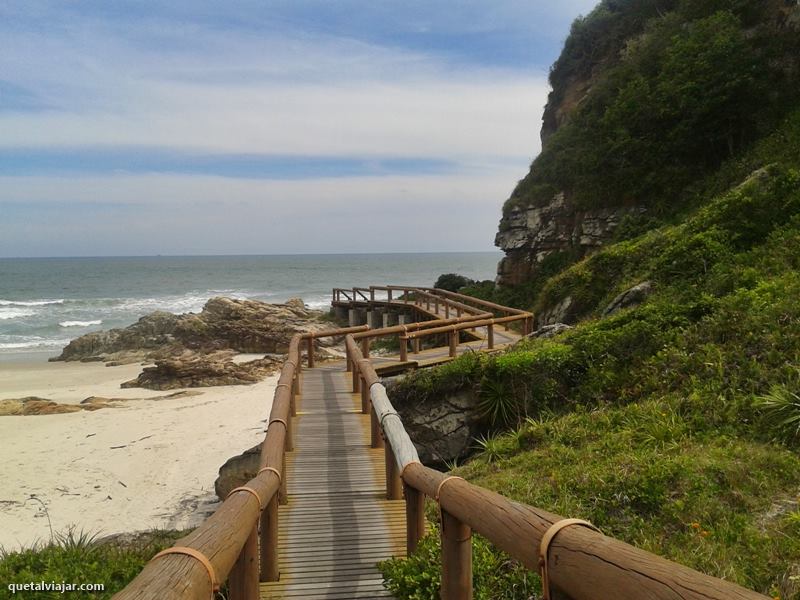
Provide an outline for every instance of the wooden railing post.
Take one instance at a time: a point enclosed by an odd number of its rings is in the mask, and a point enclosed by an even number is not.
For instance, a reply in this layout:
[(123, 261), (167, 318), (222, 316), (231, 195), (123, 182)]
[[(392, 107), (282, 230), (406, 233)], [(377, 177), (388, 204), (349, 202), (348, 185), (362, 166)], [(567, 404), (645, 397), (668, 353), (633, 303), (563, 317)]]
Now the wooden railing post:
[(404, 362), (408, 360), (407, 348), (408, 338), (402, 335), (399, 335), (400, 347), (400, 362)]
[(457, 352), (458, 339), (459, 335), (458, 330), (454, 329), (450, 332), (449, 341), (449, 357), (455, 357)]
[(415, 354), (419, 354), (420, 353), (420, 349), (421, 341), (419, 337), (415, 337), (413, 341), (413, 350)]
[(494, 325), (490, 323), (487, 327), (487, 342), (489, 350), (494, 348)]
[(361, 349), (363, 358), (369, 358), (370, 344), (370, 339), (365, 337), (366, 338), (362, 338), (361, 343)]
[(311, 333), (307, 339), (308, 368), (313, 368), (315, 364), (314, 353), (314, 337)]
[(472, 591), (472, 557), (471, 528), (450, 514), (445, 510), (441, 510), (442, 577), (441, 582), (441, 599), (446, 600), (471, 600), (473, 596)]
[(284, 451), (292, 451), (293, 449), (292, 423), (291, 415), (286, 422), (286, 434), (284, 440)]
[(366, 382), (366, 381), (362, 379), (361, 384), (361, 402), (362, 414), (368, 414), (370, 406), (369, 387)]
[(446, 301), (445, 304), (445, 318), (450, 318), (450, 309), (449, 302)]
[(381, 425), (372, 403), (370, 403), (370, 411), (371, 437), (371, 448), (380, 448), (384, 447), (384, 440), (381, 429)]
[(360, 390), (360, 377), (358, 365), (353, 360), (352, 367), (352, 388), (353, 393), (358, 393)]
[(405, 498), (406, 510), (407, 557), (416, 551), (419, 541), (425, 535), (425, 519), (424, 508), (425, 498), (424, 494), (407, 484), (403, 484), (403, 490)]
[(402, 481), (400, 477), (400, 473), (392, 450), (391, 445), (388, 441), (384, 441), (385, 470), (386, 484), (386, 496), (388, 500), (397, 500), (402, 499)]
[(229, 576), (229, 600), (259, 600), (258, 526), (252, 530), (237, 559)]
[(279, 504), (284, 505), (288, 504), (287, 482), (286, 469), (286, 454), (285, 451), (282, 455), (281, 474), (281, 479), (278, 497)]
[(260, 581), (264, 582), (273, 581), (278, 581), (280, 572), (279, 570), (278, 549), (278, 497), (274, 495), (261, 515), (260, 530), (260, 563), (261, 567), (260, 576)]

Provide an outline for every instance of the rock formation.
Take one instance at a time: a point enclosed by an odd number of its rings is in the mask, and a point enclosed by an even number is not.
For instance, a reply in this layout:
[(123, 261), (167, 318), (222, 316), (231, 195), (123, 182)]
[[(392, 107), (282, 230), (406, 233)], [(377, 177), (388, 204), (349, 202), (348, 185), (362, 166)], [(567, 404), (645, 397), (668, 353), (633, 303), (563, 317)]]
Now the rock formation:
[(188, 352), (176, 358), (156, 360), (155, 366), (145, 368), (137, 378), (123, 383), (121, 387), (125, 388), (138, 387), (157, 390), (163, 390), (192, 387), (204, 387), (222, 385), (248, 385), (259, 381), (274, 371), (282, 363), (282, 356), (272, 356), (245, 362), (233, 362), (234, 351), (219, 351), (207, 355)]
[(224, 500), (233, 488), (243, 485), (257, 474), (259, 467), (261, 444), (247, 450), (243, 453), (229, 459), (220, 467), (218, 477), (214, 483), (215, 491), (220, 500)]
[(24, 416), (47, 415), (99, 410), (103, 408), (118, 408), (122, 403), (140, 400), (151, 400), (172, 399), (193, 396), (203, 394), (197, 391), (183, 391), (161, 396), (146, 398), (109, 398), (97, 396), (92, 396), (83, 400), (78, 404), (66, 404), (35, 396), (0, 400), (0, 416)]
[(414, 401), (406, 401), (394, 395), (389, 383), (387, 390), (398, 413), (401, 417), (406, 430), (413, 441), (422, 462), (430, 465), (441, 466), (468, 455), (474, 451), (474, 439), (485, 431), (485, 420), (481, 419), (475, 394), (470, 391), (463, 391), (430, 400)]
[(318, 320), (322, 312), (307, 309), (301, 300), (293, 299), (283, 304), (270, 304), (258, 301), (214, 297), (207, 302), (201, 313), (177, 315), (159, 311), (143, 317), (136, 323), (126, 328), (90, 333), (71, 341), (58, 357), (50, 360), (77, 361), (104, 361), (113, 364), (174, 358), (187, 350), (206, 353), (220, 350), (231, 350), (244, 353), (286, 353), (291, 338), (295, 333), (325, 329), (326, 325)]
[(531, 280), (535, 275), (538, 267), (545, 258), (553, 253), (570, 251), (582, 256), (601, 246), (610, 240), (615, 229), (626, 215), (641, 214), (645, 209), (638, 207), (601, 208), (590, 210), (580, 210), (569, 201), (564, 193), (559, 193), (545, 206), (514, 207), (500, 222), (500, 228), (495, 239), (495, 245), (500, 247), (507, 255), (498, 263), (497, 284), (503, 286), (515, 286)]
[(608, 306), (602, 311), (602, 316), (609, 316), (621, 310), (634, 307), (643, 303), (646, 298), (652, 294), (654, 284), (650, 281), (645, 281), (617, 295)]

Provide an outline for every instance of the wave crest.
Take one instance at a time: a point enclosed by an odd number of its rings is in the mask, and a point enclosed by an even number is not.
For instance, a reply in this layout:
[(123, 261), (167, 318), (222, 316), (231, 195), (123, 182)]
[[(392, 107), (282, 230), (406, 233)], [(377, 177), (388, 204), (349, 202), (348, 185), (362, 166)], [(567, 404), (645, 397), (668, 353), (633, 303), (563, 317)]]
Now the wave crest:
[(84, 327), (96, 325), (101, 325), (103, 321), (98, 319), (99, 320), (79, 321), (65, 321), (59, 322), (59, 326), (64, 327)]
[(65, 300), (63, 299), (54, 299), (32, 300), (8, 300), (0, 299), (0, 306), (18, 306), (29, 307), (64, 304)]

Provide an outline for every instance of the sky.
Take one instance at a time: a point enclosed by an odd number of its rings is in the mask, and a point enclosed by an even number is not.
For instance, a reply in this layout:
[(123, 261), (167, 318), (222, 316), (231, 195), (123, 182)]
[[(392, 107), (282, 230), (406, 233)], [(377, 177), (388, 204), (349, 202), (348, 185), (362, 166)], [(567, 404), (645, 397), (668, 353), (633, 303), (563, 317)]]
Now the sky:
[(239, 1), (179, 0), (156, 2), (141, 0), (10, 0), (0, 4), (0, 256), (86, 256), (183, 254), (264, 254), (491, 250), (503, 203), (540, 149), (539, 129), (548, 91), (547, 75), (562, 46), (574, 18), (591, 10), (598, 0), (448, 0), (243, 0)]

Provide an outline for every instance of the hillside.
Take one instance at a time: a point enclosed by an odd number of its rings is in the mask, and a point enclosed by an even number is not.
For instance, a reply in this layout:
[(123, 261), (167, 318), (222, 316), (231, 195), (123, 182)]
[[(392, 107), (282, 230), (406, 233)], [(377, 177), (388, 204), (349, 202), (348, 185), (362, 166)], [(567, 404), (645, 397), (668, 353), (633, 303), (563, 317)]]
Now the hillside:
[(797, 105), (797, 91), (800, 86), (800, 8), (794, 0), (714, 0), (604, 0), (590, 15), (575, 22), (562, 54), (551, 70), (552, 91), (545, 112), (542, 132), (543, 150), (505, 204), (496, 242), (507, 254), (499, 269), (500, 285), (518, 286), (558, 265), (574, 261), (615, 238), (628, 237), (674, 219), (747, 175), (740, 170), (727, 168), (725, 177), (712, 177), (722, 165), (745, 155), (757, 141), (770, 133)]
[[(544, 149), (505, 206), (498, 239), (506, 251), (497, 288), (486, 283), (461, 290), (535, 310), (539, 326), (561, 322), (570, 326), (554, 337), (529, 339), (512, 350), (486, 357), (466, 356), (436, 370), (417, 373), (394, 387), (396, 402), (469, 393), (485, 416), (486, 435), (475, 443), (476, 454), (456, 473), (521, 501), (565, 516), (589, 519), (610, 535), (699, 570), (783, 600), (800, 597), (800, 159), (800, 7), (796, 1), (605, 0), (588, 17), (577, 20), (550, 77), (553, 86), (543, 128)], [(482, 587), (476, 598), (525, 598), (533, 596), (537, 580), (478, 541), (476, 576)], [(401, 597), (434, 597), (435, 581), (429, 595), (402, 596), (414, 572), (432, 573), (433, 541), (417, 557), (385, 566)]]

